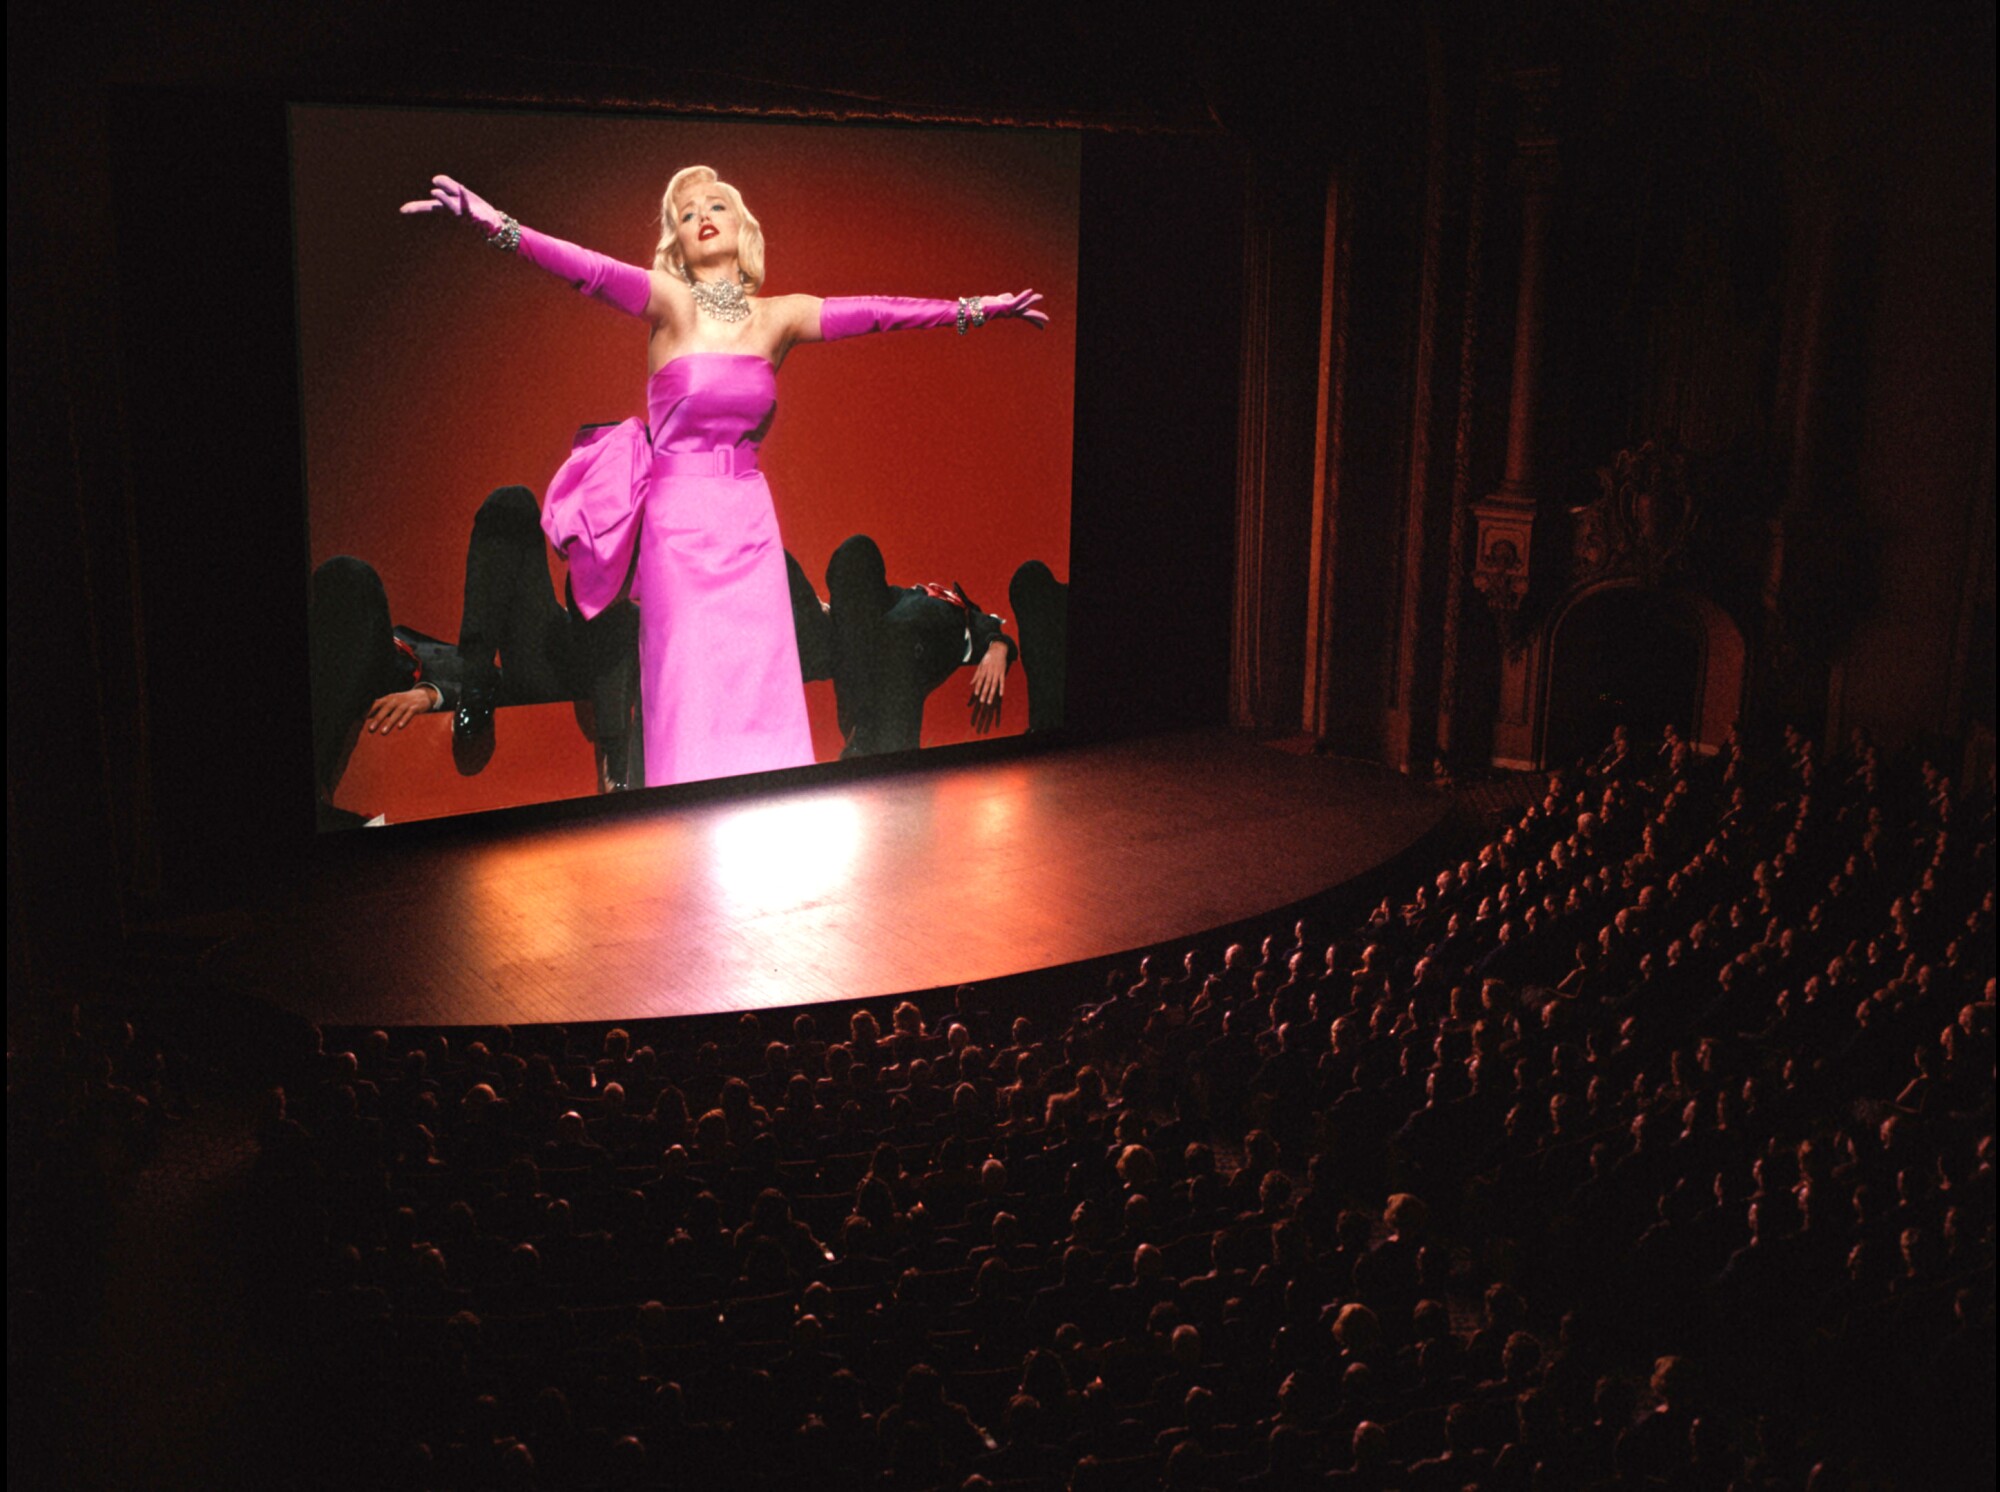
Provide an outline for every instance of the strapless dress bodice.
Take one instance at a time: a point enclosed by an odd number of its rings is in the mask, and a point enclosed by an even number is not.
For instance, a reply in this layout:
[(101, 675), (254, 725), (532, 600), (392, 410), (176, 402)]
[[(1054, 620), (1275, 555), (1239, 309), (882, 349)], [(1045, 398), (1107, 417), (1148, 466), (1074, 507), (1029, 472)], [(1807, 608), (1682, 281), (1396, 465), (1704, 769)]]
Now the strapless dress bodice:
[(760, 354), (707, 353), (684, 354), (661, 366), (647, 382), (647, 406), (652, 448), (658, 452), (696, 452), (761, 443), (776, 413), (776, 383), (774, 366)]

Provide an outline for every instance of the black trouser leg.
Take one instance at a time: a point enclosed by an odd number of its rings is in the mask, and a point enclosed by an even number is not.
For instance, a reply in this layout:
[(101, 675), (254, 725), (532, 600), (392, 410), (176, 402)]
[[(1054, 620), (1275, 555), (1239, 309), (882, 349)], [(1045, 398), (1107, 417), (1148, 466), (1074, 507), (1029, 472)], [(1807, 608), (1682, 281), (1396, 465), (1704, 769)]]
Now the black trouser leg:
[(832, 620), (796, 559), (787, 550), (785, 557), (792, 609), (803, 681), (809, 682), (833, 678), (835, 649)]
[(885, 617), (893, 602), (880, 547), (867, 535), (855, 535), (841, 543), (828, 562), (827, 581), (834, 650), (833, 670), (839, 727), (846, 742), (842, 756), (866, 754), (883, 748), (874, 744), (879, 713), (880, 674), (883, 665)]
[(585, 620), (571, 603), (569, 611), (571, 675), (567, 681), (575, 699), (590, 706), (588, 728), (597, 745), (601, 789), (640, 785), (643, 781), (642, 716), (639, 706), (638, 643), (639, 609), (629, 601), (619, 601), (594, 618)]
[(549, 577), (546, 546), (535, 496), (525, 487), (498, 488), (480, 505), (469, 542), (459, 647), (475, 677), (491, 667), (497, 653), (500, 675), (496, 703), (533, 704), (575, 699), (570, 618), (555, 596)]
[(637, 662), (638, 610), (625, 600), (588, 620), (556, 598), (549, 579), (546, 543), (534, 494), (522, 486), (497, 488), (480, 507), (468, 546), (464, 608), (459, 647), (472, 669), (490, 668), (497, 653), (499, 677), (493, 700), (502, 705), (569, 702), (588, 707), (588, 729), (600, 749), (600, 780), (625, 785), (643, 781)]
[(872, 717), (854, 735), (855, 755), (918, 749), (920, 745), (924, 707), (929, 693), (921, 677), (922, 666), (921, 643), (915, 628), (890, 622), (883, 627), (878, 647)]
[(588, 621), (572, 609), (566, 615), (571, 636), (567, 651), (569, 666), (562, 679), (569, 690), (565, 697), (589, 702), (601, 720), (600, 734), (614, 729), (636, 708), (638, 683), (637, 666), (639, 614), (636, 605), (622, 600)]
[(1030, 689), (1029, 730), (1040, 731), (1058, 727), (1063, 723), (1066, 693), (1067, 602), (1068, 586), (1057, 581), (1046, 564), (1033, 559), (1019, 567), (1010, 581), (1009, 598), (1019, 630), (1020, 661)]
[(322, 797), (330, 801), (351, 752), (358, 724), (375, 699), (406, 686), (392, 639), (392, 619), (383, 584), (373, 567), (360, 559), (340, 555), (321, 564), (312, 575), (309, 617), (309, 657), (316, 779)]

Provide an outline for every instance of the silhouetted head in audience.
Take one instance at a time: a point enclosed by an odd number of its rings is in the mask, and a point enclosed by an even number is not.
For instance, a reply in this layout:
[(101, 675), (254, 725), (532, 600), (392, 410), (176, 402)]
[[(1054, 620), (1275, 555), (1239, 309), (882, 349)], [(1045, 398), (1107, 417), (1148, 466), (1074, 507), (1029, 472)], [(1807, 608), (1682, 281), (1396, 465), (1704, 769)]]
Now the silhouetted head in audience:
[(518, 1288), (528, 1288), (538, 1285), (540, 1281), (542, 1262), (540, 1253), (533, 1244), (524, 1241), (516, 1245), (509, 1251), (507, 1271), (510, 1281)]
[(1381, 1344), (1381, 1330), (1379, 1320), (1372, 1309), (1358, 1302), (1351, 1302), (1341, 1307), (1333, 1323), (1332, 1332), (1334, 1339), (1343, 1352), (1359, 1356), (1370, 1354)]
[(1199, 1328), (1193, 1324), (1183, 1323), (1174, 1328), (1170, 1341), (1171, 1357), (1176, 1367), (1183, 1371), (1191, 1371), (1198, 1367), (1202, 1360), (1202, 1340)]
[(1427, 1234), (1429, 1222), (1428, 1209), (1421, 1199), (1409, 1193), (1398, 1193), (1389, 1198), (1384, 1217), (1392, 1236), (1399, 1241), (1421, 1242)]
[(1530, 1333), (1518, 1331), (1509, 1335), (1502, 1349), (1502, 1371), (1505, 1382), (1516, 1389), (1525, 1388), (1533, 1379), (1541, 1366), (1542, 1350), (1539, 1340)]
[(1389, 1464), (1391, 1447), (1387, 1430), (1379, 1423), (1365, 1419), (1357, 1422), (1351, 1438), (1351, 1450), (1356, 1467), (1372, 1471), (1384, 1468)]

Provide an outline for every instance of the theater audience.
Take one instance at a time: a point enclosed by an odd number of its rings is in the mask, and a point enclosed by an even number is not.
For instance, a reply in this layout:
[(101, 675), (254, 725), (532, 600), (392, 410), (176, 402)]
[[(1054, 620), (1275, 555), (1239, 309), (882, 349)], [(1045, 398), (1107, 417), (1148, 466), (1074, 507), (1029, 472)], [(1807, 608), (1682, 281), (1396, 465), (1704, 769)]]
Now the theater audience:
[[(1933, 765), (1901, 770), (1862, 738), (1829, 755), (1795, 731), (1765, 752), (1737, 737), (1714, 759), (1627, 733), (1374, 907), (1225, 947), (1171, 948), (1057, 1006), (989, 1010), (981, 993), (703, 1025), (632, 1021), (602, 1032), (335, 1033), (270, 1096), (259, 1129), (269, 1208), (298, 1219), (293, 1278), (318, 1351), (352, 1365), (348, 1481), (388, 1483), (422, 1460), (431, 1486), (1042, 1488), (1210, 1487), (1787, 1489), (1991, 1484), (1993, 1327), (1994, 796), (1955, 791)], [(67, 1122), (127, 1145), (171, 1091), (148, 1062), (79, 1045)]]

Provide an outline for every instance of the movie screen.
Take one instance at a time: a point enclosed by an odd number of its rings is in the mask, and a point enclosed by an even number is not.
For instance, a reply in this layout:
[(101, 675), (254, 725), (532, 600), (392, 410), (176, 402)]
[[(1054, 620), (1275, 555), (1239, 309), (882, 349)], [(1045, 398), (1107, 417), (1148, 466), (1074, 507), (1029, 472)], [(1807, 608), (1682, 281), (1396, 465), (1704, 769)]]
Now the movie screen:
[(1074, 134), (296, 106), (290, 117), (310, 565), (311, 705), (320, 827), (349, 828), (767, 772), (1060, 727), (1066, 658), (1079, 148)]

